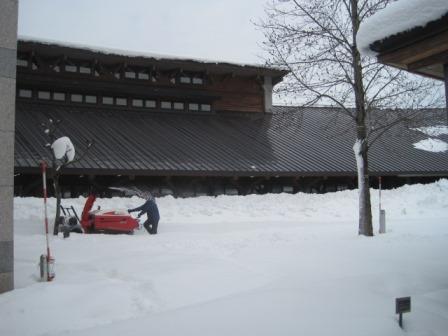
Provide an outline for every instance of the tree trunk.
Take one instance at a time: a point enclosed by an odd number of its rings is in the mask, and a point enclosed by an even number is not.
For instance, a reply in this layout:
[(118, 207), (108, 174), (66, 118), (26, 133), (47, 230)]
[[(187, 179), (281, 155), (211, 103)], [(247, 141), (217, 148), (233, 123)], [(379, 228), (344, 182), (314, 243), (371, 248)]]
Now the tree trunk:
[(368, 148), (365, 139), (358, 137), (358, 138), (353, 148), (356, 159), (357, 167), (358, 180), (359, 202), (359, 229), (358, 234), (368, 236), (373, 236), (372, 216), (371, 211), (370, 189), (368, 169)]
[(354, 79), (354, 86), (356, 105), (356, 114), (357, 140), (354, 146), (354, 150), (357, 164), (359, 199), (359, 234), (367, 236), (373, 236), (371, 208), (368, 160), (368, 145), (366, 119), (366, 109), (361, 58), (356, 43), (356, 37), (359, 27), (360, 22), (358, 10), (358, 0), (351, 0), (351, 15), (353, 31), (353, 43), (352, 48)]
[(53, 176), (53, 183), (56, 200), (56, 213), (54, 223), (54, 228), (53, 233), (54, 235), (58, 235), (59, 231), (59, 221), (60, 213), (61, 195), (59, 183), (59, 175), (57, 174)]

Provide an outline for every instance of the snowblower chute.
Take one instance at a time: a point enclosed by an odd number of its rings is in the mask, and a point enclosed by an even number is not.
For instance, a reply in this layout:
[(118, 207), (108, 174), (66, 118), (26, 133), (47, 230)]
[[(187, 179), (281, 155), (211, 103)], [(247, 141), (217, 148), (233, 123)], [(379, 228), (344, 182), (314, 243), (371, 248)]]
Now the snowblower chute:
[(132, 233), (134, 229), (138, 228), (139, 226), (138, 220), (134, 218), (125, 210), (91, 210), (96, 199), (96, 195), (92, 194), (87, 198), (81, 217), (81, 225), (85, 233), (105, 232), (118, 233)]

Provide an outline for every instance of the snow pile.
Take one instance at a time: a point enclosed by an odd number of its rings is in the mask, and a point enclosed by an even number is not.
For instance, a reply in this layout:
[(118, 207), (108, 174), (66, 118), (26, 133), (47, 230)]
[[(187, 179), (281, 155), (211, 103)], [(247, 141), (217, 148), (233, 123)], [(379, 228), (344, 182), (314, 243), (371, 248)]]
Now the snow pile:
[(67, 162), (72, 162), (75, 156), (75, 149), (73, 144), (69, 138), (67, 137), (61, 137), (56, 140), (55, 140), (51, 146), (53, 152), (56, 159), (61, 160), (65, 158), (66, 157), (67, 158)]
[[(405, 332), (414, 335), (444, 335), (448, 327), (448, 196), (448, 180), (444, 179), (432, 184), (407, 186), (382, 192), (382, 204), (386, 211), (387, 233), (371, 238), (357, 236), (357, 190), (332, 193), (322, 195), (298, 194), (204, 197), (181, 199), (166, 197), (157, 199), (162, 218), (157, 236), (150, 236), (143, 229), (132, 235), (89, 235), (73, 234), (67, 239), (52, 236), (50, 244), (56, 260), (56, 277), (53, 283), (38, 283), (37, 259), (45, 251), (45, 238), (43, 232), (43, 200), (38, 198), (16, 198), (14, 203), (15, 223), (15, 291), (0, 295), (0, 335), (69, 335), (73, 336), (154, 335), (364, 335), (402, 335), (394, 313), (395, 297), (412, 296), (412, 312), (404, 316)], [(124, 209), (142, 204), (143, 198), (98, 199), (93, 207)], [(378, 192), (372, 189), (373, 216), (377, 233)], [(64, 205), (73, 205), (80, 214), (85, 198), (63, 200)], [(49, 199), (49, 205), (54, 207), (55, 199)], [(54, 216), (54, 208), (50, 208), (50, 214)]]
[(367, 19), (361, 25), (357, 35), (357, 41), (358, 49), (364, 55), (368, 55), (375, 56), (375, 52), (370, 49), (369, 45), (375, 42), (396, 34), (421, 26), (425, 26), (429, 22), (437, 20), (448, 13), (448, 1), (444, 0), (400, 0), (390, 3), (387, 7), (379, 11)]

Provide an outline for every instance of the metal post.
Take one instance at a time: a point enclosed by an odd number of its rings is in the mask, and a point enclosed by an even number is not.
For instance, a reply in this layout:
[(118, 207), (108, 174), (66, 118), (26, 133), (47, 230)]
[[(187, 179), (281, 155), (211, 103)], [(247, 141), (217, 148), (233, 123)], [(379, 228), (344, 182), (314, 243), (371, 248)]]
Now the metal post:
[(379, 233), (381, 234), (386, 232), (385, 223), (385, 217), (386, 215), (385, 210), (382, 209), (381, 201), (382, 201), (381, 197), (382, 185), (382, 178), (380, 175), (379, 180)]
[(381, 197), (382, 181), (382, 177), (380, 176), (378, 177), (379, 181), (379, 210), (381, 213)]

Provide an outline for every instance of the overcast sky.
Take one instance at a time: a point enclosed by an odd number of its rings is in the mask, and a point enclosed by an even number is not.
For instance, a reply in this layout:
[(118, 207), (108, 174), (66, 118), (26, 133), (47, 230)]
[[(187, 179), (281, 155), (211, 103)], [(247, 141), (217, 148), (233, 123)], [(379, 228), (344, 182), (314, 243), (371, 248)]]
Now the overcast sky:
[(263, 63), (261, 45), (264, 35), (252, 24), (264, 16), (264, 6), (267, 0), (180, 0), (174, 1), (140, 0), (19, 0), (19, 35), (98, 46), (128, 50), (149, 52), (175, 56), (184, 56), (214, 60), (249, 63)]

